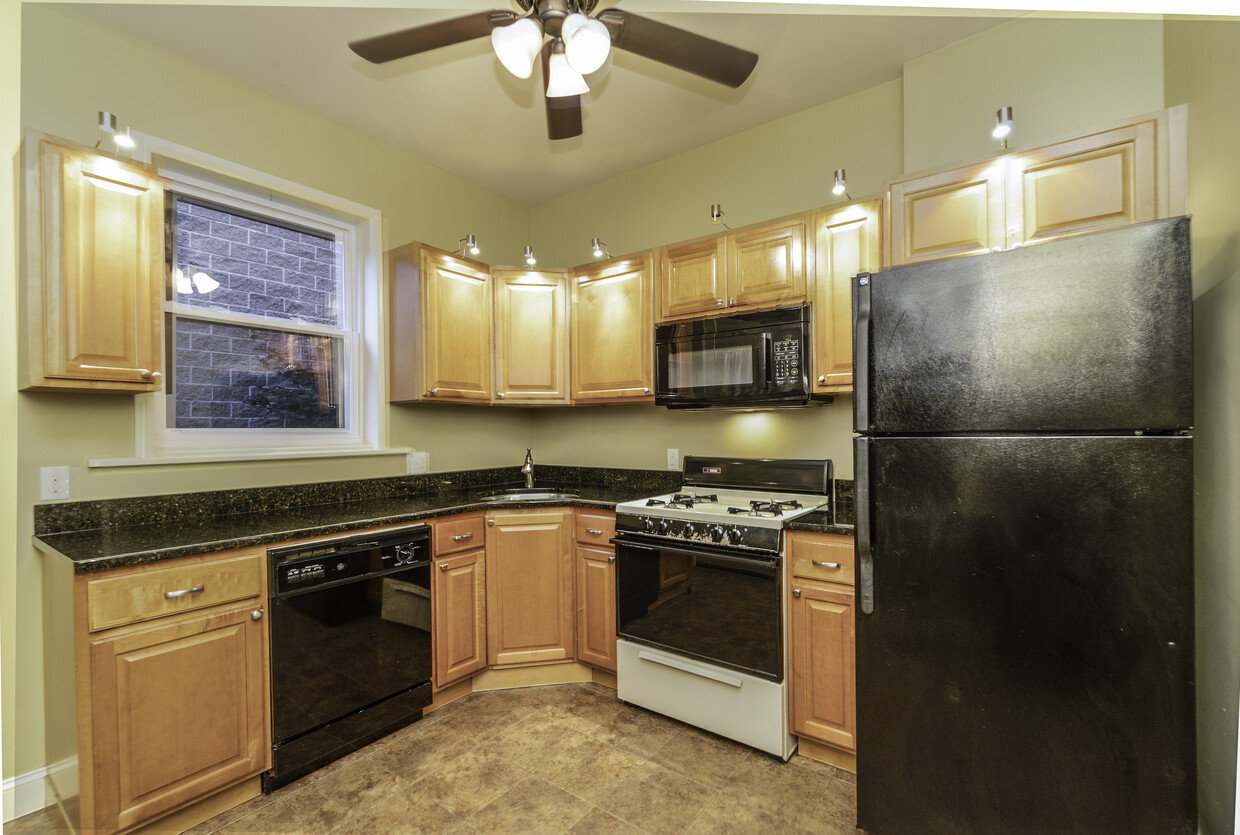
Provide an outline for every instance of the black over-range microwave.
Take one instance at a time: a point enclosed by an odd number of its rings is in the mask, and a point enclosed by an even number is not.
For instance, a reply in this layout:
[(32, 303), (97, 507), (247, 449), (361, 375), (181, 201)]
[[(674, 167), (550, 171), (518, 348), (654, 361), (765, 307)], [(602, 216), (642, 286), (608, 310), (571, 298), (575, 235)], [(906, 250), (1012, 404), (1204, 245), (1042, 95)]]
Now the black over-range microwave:
[(752, 409), (785, 406), (803, 406), (812, 402), (829, 403), (833, 398), (810, 392), (810, 314), (808, 305), (658, 325), (655, 334), (656, 404), (673, 408), (696, 409)]

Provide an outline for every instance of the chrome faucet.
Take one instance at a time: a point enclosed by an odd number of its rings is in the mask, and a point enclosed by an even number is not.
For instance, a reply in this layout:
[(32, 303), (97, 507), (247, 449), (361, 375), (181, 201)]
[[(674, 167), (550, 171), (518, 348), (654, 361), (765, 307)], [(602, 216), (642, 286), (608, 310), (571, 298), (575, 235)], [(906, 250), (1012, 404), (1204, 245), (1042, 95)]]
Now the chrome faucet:
[(522, 467), (520, 471), (525, 476), (525, 488), (530, 490), (533, 486), (533, 462), (531, 449), (527, 448), (527, 453)]

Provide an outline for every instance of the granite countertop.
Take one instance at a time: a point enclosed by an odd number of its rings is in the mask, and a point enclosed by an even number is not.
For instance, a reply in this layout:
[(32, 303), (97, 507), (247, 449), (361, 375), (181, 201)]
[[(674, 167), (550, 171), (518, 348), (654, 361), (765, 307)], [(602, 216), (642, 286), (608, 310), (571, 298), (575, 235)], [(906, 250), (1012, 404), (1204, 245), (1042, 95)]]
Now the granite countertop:
[(789, 521), (784, 528), (789, 531), (802, 531), (820, 533), (838, 534), (852, 536), (854, 535), (854, 526), (850, 524), (839, 524), (835, 522), (830, 514), (822, 511), (816, 511)]

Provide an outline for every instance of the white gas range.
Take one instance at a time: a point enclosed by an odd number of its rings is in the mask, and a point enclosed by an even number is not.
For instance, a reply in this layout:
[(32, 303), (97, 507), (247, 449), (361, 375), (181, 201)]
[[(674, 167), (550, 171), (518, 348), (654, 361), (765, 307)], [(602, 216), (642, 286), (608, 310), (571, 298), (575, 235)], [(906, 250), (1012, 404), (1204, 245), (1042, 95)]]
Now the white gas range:
[(796, 748), (788, 731), (787, 644), (784, 630), (785, 588), (782, 560), (782, 528), (789, 520), (831, 506), (832, 467), (830, 460), (713, 458), (689, 456), (684, 460), (684, 487), (677, 493), (618, 504), (616, 519), (618, 654), (618, 691), (620, 698), (787, 759)]

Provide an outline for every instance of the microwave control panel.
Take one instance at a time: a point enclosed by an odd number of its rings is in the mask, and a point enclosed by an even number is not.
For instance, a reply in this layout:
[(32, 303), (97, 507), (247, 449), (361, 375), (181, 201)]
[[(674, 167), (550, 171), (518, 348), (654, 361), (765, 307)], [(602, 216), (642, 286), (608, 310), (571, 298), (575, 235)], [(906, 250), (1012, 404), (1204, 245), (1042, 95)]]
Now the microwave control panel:
[(775, 385), (794, 385), (799, 381), (803, 372), (801, 365), (802, 357), (800, 340), (790, 336), (781, 338), (775, 337), (772, 342), (773, 365), (772, 376)]

